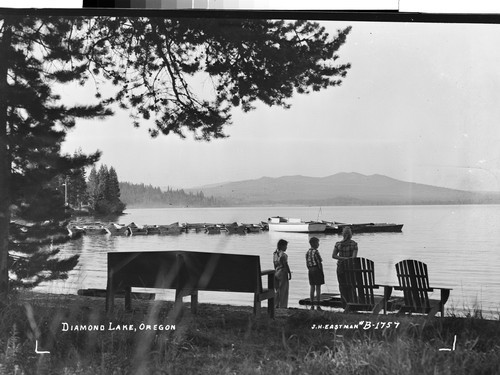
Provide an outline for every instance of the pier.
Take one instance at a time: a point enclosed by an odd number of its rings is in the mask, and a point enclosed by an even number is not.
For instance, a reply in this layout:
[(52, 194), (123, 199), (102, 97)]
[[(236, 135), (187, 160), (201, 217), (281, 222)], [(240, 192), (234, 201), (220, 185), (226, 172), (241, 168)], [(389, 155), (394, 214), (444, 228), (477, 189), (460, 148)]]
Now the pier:
[[(173, 235), (191, 232), (202, 233), (206, 233), (211, 235), (224, 233), (231, 234), (238, 234), (242, 235), (252, 233), (257, 233), (269, 231), (269, 226), (267, 222), (262, 221), (259, 223), (207, 223), (203, 222), (197, 223), (174, 223), (166, 225), (148, 225), (138, 226), (133, 222), (127, 225), (123, 224), (92, 222), (74, 222), (69, 224), (67, 228), (71, 236), (82, 235), (103, 235), (107, 234), (112, 235), (134, 236), (149, 235)], [(330, 234), (341, 234), (344, 227), (349, 226), (353, 233), (402, 232), (403, 224), (383, 223), (370, 223), (352, 224), (331, 222), (327, 222), (326, 229), (321, 233)]]

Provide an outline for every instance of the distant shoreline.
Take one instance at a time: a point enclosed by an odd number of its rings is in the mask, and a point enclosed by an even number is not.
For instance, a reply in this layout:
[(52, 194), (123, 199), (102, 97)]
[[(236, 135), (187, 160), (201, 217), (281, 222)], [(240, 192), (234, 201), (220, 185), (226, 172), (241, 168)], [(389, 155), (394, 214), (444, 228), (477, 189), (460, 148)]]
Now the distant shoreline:
[(170, 208), (174, 209), (185, 208), (241, 208), (249, 207), (247, 208), (258, 207), (352, 207), (375, 206), (375, 207), (382, 206), (388, 206), (392, 207), (397, 206), (472, 206), (477, 205), (481, 206), (488, 205), (500, 205), (500, 201), (498, 202), (449, 202), (417, 203), (397, 203), (393, 204), (387, 203), (377, 203), (355, 204), (305, 204), (287, 203), (271, 204), (267, 203), (257, 204), (237, 204), (231, 205), (209, 206), (195, 206), (155, 205), (139, 205), (127, 204), (127, 207), (123, 213), (126, 214), (127, 209), (157, 209)]

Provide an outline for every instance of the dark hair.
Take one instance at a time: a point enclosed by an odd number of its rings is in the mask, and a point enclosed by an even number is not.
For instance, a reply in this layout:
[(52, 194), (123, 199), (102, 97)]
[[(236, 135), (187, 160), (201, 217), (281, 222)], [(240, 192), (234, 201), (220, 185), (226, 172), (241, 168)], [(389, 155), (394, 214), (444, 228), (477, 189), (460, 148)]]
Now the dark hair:
[(313, 243), (318, 243), (319, 245), (319, 239), (316, 237), (311, 237), (309, 240), (310, 245), (311, 245), (312, 247)]
[(280, 239), (277, 244), (277, 248), (281, 250), (282, 249), (287, 246), (288, 243), (289, 242), (283, 239)]

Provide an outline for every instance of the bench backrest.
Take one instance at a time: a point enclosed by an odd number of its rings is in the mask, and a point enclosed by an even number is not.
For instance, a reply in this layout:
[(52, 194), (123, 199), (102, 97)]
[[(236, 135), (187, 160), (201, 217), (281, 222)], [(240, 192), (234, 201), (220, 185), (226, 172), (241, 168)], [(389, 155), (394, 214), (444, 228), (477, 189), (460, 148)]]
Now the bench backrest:
[(399, 284), (403, 291), (405, 304), (407, 306), (411, 306), (418, 310), (428, 308), (429, 306), (429, 300), (428, 293), (430, 290), (428, 276), (427, 266), (425, 263), (415, 260), (408, 259), (401, 261), (395, 265)]
[(351, 258), (340, 261), (338, 271), (340, 287), (342, 298), (344, 298), (348, 304), (375, 306), (374, 291), (375, 286), (374, 267), (374, 262), (368, 259), (358, 257), (360, 258)]
[(211, 291), (252, 292), (262, 292), (260, 261), (260, 256), (218, 253), (182, 251), (158, 251), (156, 252), (122, 252), (108, 253), (108, 275), (115, 289), (120, 289), (127, 287), (135, 287), (173, 289), (191, 289)]

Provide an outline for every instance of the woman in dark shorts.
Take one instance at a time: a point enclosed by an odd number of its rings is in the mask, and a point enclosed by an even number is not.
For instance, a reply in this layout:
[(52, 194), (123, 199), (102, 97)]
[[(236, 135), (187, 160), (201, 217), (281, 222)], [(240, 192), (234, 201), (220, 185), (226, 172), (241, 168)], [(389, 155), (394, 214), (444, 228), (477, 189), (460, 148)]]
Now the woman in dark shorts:
[[(311, 248), (307, 251), (306, 256), (306, 263), (308, 270), (310, 289), (311, 310), (313, 310), (315, 303), (317, 306), (317, 310), (321, 310), (320, 305), (321, 285), (325, 284), (324, 279), (324, 275), (322, 263), (322, 259), (318, 250), (319, 246), (319, 239), (313, 236), (309, 241)], [(315, 294), (316, 295), (316, 304), (315, 302)]]

